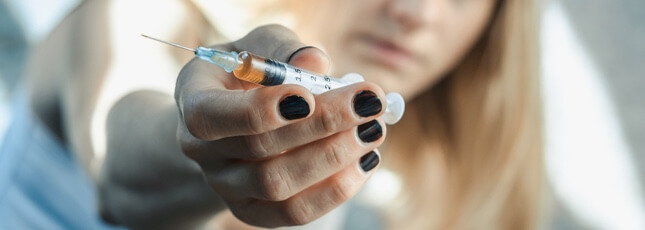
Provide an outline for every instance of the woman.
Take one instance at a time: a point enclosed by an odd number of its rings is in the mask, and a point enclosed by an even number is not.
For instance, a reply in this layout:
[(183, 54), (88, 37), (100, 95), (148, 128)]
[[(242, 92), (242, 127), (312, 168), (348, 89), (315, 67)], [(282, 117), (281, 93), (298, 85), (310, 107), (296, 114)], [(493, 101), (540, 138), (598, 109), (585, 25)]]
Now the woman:
[[(242, 222), (256, 226), (271, 227), (307, 224), (344, 203), (358, 191), (381, 162), (403, 178), (404, 188), (399, 200), (384, 210), (391, 229), (532, 229), (538, 227), (542, 187), (541, 131), (536, 66), (535, 3), (529, 0), (437, 1), (342, 1), (288, 2), (296, 22), (294, 32), (282, 26), (266, 26), (255, 29), (240, 40), (214, 46), (223, 50), (246, 50), (317, 72), (339, 76), (348, 72), (360, 72), (369, 83), (359, 83), (315, 97), (299, 86), (287, 85), (260, 88), (237, 80), (216, 67), (195, 59), (185, 65), (178, 77), (173, 98), (157, 91), (141, 90), (130, 93), (111, 106), (107, 122), (106, 158), (98, 182), (102, 214), (106, 220), (132, 227), (182, 227), (199, 225), (216, 214), (228, 209)], [(62, 60), (72, 60), (59, 72), (63, 80), (55, 79), (50, 72), (32, 74), (31, 103), (38, 117), (88, 165), (93, 151), (88, 134), (93, 113), (101, 108), (101, 91), (108, 91), (113, 79), (156, 76), (155, 69), (165, 68), (127, 58), (134, 52), (109, 39), (131, 29), (122, 25), (136, 23), (166, 25), (151, 33), (163, 37), (181, 36), (185, 40), (198, 40), (208, 26), (192, 4), (155, 3), (156, 10), (175, 5), (180, 16), (155, 15), (132, 21), (141, 11), (120, 2), (85, 2), (56, 30), (42, 50), (47, 54), (80, 48)], [(378, 119), (383, 112), (384, 90), (402, 93), (410, 106), (401, 122), (389, 128), (386, 141), (385, 125)], [(137, 46), (147, 56), (158, 54), (142, 46)], [(89, 17), (103, 19), (101, 27), (89, 21)], [(45, 64), (48, 60), (33, 60), (36, 66)], [(320, 44), (324, 51), (307, 44)], [(91, 50), (97, 46), (111, 49)], [(72, 35), (78, 29), (82, 35)], [(183, 19), (171, 22), (168, 18)]]

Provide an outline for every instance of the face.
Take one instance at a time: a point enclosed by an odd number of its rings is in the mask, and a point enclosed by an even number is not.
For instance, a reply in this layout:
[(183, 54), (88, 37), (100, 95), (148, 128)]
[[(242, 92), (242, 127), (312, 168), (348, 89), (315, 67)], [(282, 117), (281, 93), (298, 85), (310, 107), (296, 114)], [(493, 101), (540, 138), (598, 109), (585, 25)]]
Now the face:
[[(407, 98), (411, 98), (428, 88), (443, 76), (459, 61), (478, 39), (485, 28), (492, 13), (496, 0), (321, 0), (316, 4), (311, 4), (303, 12), (317, 12), (303, 15), (301, 27), (305, 32), (303, 36), (306, 40), (318, 42), (331, 57), (333, 65), (332, 74), (336, 76), (351, 72), (360, 73), (369, 81), (379, 84), (387, 92), (399, 92)], [(313, 19), (311, 15), (319, 15)]]

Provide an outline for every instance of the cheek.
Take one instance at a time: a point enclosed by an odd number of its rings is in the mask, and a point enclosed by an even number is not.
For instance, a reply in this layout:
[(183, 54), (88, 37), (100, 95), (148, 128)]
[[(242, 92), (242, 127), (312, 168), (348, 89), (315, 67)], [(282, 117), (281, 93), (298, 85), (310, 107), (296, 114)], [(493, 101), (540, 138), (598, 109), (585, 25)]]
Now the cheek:
[(477, 42), (485, 29), (490, 17), (494, 1), (473, 1), (466, 7), (454, 9), (451, 13), (445, 15), (445, 21), (429, 37), (425, 42), (430, 41), (431, 44), (426, 57), (423, 71), (441, 75), (451, 71), (464, 57)]
[(324, 19), (320, 20), (317, 23), (307, 24), (308, 30), (313, 37), (312, 41), (317, 45), (324, 49), (333, 61), (332, 65), (335, 70), (339, 70), (343, 73), (350, 72), (356, 72), (356, 70), (351, 69), (346, 69), (345, 62), (350, 63), (354, 62), (354, 55), (349, 48), (353, 43), (358, 32), (372, 29), (378, 20), (379, 14), (379, 10), (385, 0), (357, 0), (345, 1), (331, 0), (331, 2), (337, 2), (341, 7), (332, 7), (325, 10)]
[(312, 4), (305, 8), (306, 11), (302, 12), (302, 19), (299, 20), (299, 30), (303, 31), (304, 38), (308, 41), (315, 43), (328, 51), (334, 49), (342, 44), (342, 40), (354, 29), (356, 20), (363, 17), (363, 13), (360, 9), (360, 3), (368, 0), (343, 1), (345, 0), (321, 0), (316, 4)]
[(412, 97), (430, 87), (451, 71), (464, 57), (479, 39), (489, 20), (494, 1), (474, 1), (461, 8), (456, 7), (444, 15), (440, 23), (423, 31), (423, 35), (415, 38), (415, 47), (425, 50), (421, 64), (416, 68), (412, 68), (405, 72), (411, 76), (408, 81), (388, 82), (395, 87), (401, 89), (405, 89)]

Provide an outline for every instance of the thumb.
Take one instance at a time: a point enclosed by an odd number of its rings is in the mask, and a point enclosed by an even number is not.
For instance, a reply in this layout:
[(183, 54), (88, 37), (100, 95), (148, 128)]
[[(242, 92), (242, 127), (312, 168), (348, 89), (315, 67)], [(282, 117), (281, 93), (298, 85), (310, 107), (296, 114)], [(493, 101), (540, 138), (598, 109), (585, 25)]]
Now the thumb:
[(296, 34), (292, 30), (280, 25), (268, 25), (256, 28), (240, 40), (236, 41), (232, 44), (235, 50), (240, 51), (247, 51), (264, 57), (283, 62), (314, 72), (322, 74), (326, 74), (330, 66), (330, 61), (328, 56), (320, 49), (306, 45), (300, 41)]

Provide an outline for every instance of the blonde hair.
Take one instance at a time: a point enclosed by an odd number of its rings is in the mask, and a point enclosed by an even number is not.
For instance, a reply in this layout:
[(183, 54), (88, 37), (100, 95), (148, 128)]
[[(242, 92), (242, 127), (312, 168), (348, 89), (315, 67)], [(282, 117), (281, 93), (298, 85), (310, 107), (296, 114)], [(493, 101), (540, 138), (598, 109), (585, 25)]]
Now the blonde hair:
[[(390, 128), (389, 141), (386, 152), (397, 157), (384, 156), (383, 162), (402, 176), (404, 187), (400, 202), (389, 210), (392, 228), (401, 229), (534, 229), (539, 227), (544, 194), (543, 135), (538, 76), (537, 29), (537, 3), (530, 0), (500, 0), (487, 30), (471, 50), (446, 78), (409, 103), (407, 114), (401, 123)], [(440, 166), (434, 169), (428, 165)]]

